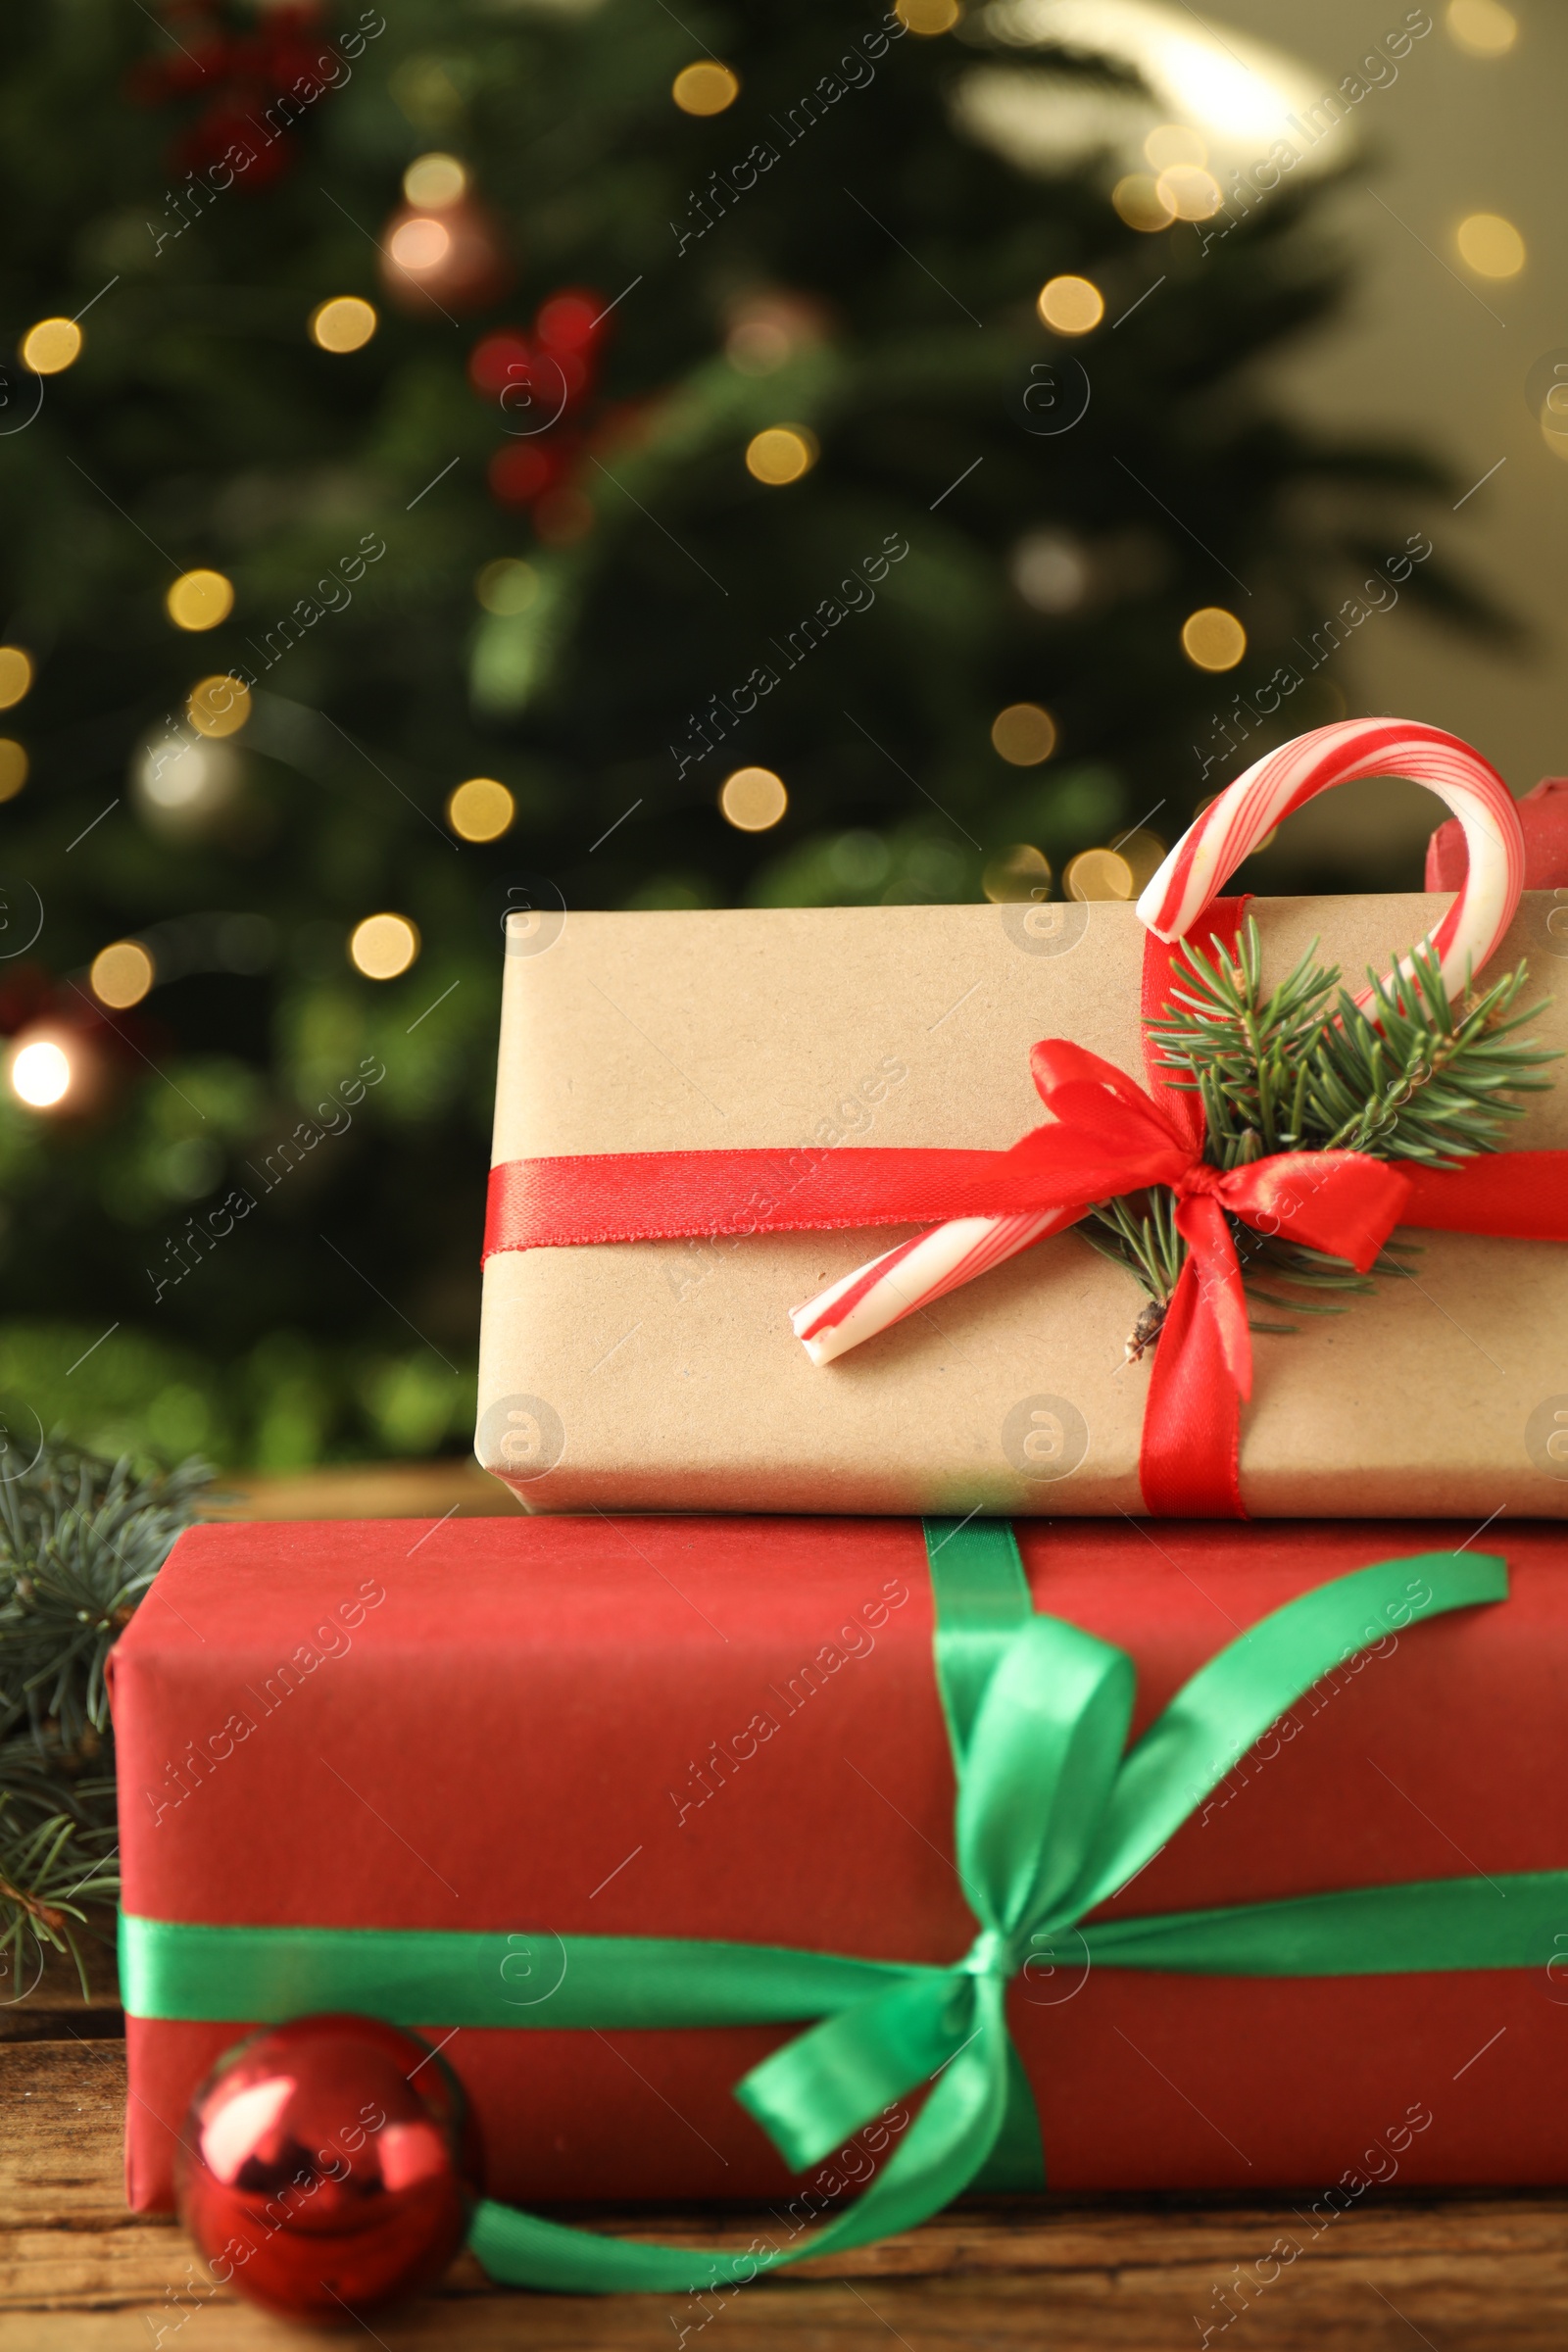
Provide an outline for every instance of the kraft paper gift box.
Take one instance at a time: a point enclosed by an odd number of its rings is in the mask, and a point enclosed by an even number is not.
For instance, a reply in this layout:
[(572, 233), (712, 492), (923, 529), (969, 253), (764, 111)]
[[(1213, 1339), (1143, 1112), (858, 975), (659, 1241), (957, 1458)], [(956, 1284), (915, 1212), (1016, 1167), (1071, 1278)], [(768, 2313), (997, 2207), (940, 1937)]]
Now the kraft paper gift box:
[[(1125, 1356), (1145, 1293), (1073, 1230), (1040, 1243), (820, 1369), (793, 1334), (788, 1312), (916, 1229), (907, 1227), (501, 1249), (486, 1260), (476, 1452), (529, 1509), (1141, 1513), (1139, 1447), (1153, 1356)], [(1060, 1036), (1144, 1078), (1140, 993), (1147, 935), (1129, 905), (536, 914), (512, 918), (505, 959), (494, 1164), (550, 1156), (764, 1149), (777, 1152), (784, 1198), (802, 1160), (875, 1147), (1008, 1148), (1043, 1119), (1029, 1065), (1035, 1041)], [(1241, 1497), (1252, 1515), (1568, 1513), (1568, 1250), (1555, 1242), (1426, 1231), (1412, 1281), (1379, 1280), (1376, 1296), (1253, 1343), (1253, 1395), (1241, 1419)], [(1271, 981), (1315, 942), (1353, 988), (1432, 929), (1447, 898), (1406, 895), (1253, 901)], [(1530, 1034), (1568, 1048), (1568, 948), (1552, 894), (1528, 894), (1486, 977), (1529, 958), (1526, 1004), (1554, 995)], [(1568, 1078), (1509, 1128), (1507, 1149), (1540, 1152), (1568, 1146)]]
[[(509, 2029), (417, 2017), (468, 2090), (487, 2149), (487, 2192), (505, 2200), (786, 2198), (844, 2175), (790, 2176), (731, 2087), (797, 2027), (548, 2031), (527, 2001), (559, 1981), (539, 1959), (574, 1936), (720, 1938), (913, 1963), (952, 1963), (976, 1934), (955, 1862), (955, 1772), (932, 1655), (936, 1569), (915, 1522), (588, 1518), (209, 1526), (185, 1534), (112, 1659), (127, 1915), (230, 1928), (458, 1931), (503, 1938)], [(1532, 1965), (1459, 1967), (1424, 1935), (1416, 1973), (1321, 1977), (1164, 1974), (1089, 1962), (1080, 1937), (1011, 1981), (1006, 2014), (1034, 2092), (1048, 2182), (1064, 2189), (1328, 2186), (1351, 2167), (1405, 2182), (1568, 2180), (1560, 2093), (1568, 2017), (1550, 1913)], [(1506, 1926), (1532, 1899), (1513, 1877), (1568, 1863), (1568, 1556), (1558, 1530), (1504, 1521), (1509, 1596), (1410, 1625), (1405, 1602), (1372, 1650), (1325, 1672), (1200, 1804), (1107, 1908), (1123, 1920), (1417, 1881), (1464, 1879)], [(1121, 1520), (1017, 1523), (1034, 1607), (1129, 1652), (1137, 1671), (1136, 1739), (1196, 1670), (1280, 1605), (1372, 1562), (1396, 1559), (1400, 1592), (1409, 1557), (1465, 1544), (1473, 1525), (1178, 1523), (1150, 1534)], [(175, 2137), (198, 2081), (249, 2023), (233, 1970), (219, 1959), (205, 1984), (206, 2023), (145, 2014), (136, 1970), (126, 1969), (129, 2194), (139, 2209), (169, 2206)]]

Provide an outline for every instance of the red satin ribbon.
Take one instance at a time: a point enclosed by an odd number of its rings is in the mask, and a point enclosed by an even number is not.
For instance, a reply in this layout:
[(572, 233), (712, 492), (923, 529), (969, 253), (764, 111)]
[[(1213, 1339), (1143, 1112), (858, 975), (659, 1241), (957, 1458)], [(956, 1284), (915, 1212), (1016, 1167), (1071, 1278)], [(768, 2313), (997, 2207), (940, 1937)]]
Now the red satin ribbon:
[[(1396, 1224), (1568, 1242), (1568, 1152), (1528, 1152), (1481, 1157), (1452, 1172), (1435, 1172), (1348, 1152), (1280, 1152), (1227, 1173), (1202, 1161), (1203, 1120), (1196, 1093), (1168, 1085), (1147, 1033), (1169, 1000), (1173, 950), (1151, 937), (1146, 947), (1143, 987), (1149, 1091), (1101, 1056), (1061, 1039), (1034, 1046), (1030, 1072), (1052, 1117), (1006, 1152), (874, 1148), (811, 1151), (710, 1151), (554, 1156), (502, 1163), (491, 1170), (484, 1251), (689, 1237), (940, 1223), (959, 1217), (1023, 1215), (1066, 1209), (1080, 1216), (1098, 1201), (1166, 1184), (1177, 1196), (1175, 1220), (1189, 1250), (1154, 1349), (1139, 1464), (1146, 1506), (1156, 1516), (1245, 1516), (1239, 1475), (1240, 1405), (1251, 1389), (1251, 1351), (1243, 1277), (1226, 1211), (1258, 1234), (1288, 1239), (1369, 1269)], [(1246, 901), (1216, 901), (1206, 919), (1210, 934), (1232, 949)]]

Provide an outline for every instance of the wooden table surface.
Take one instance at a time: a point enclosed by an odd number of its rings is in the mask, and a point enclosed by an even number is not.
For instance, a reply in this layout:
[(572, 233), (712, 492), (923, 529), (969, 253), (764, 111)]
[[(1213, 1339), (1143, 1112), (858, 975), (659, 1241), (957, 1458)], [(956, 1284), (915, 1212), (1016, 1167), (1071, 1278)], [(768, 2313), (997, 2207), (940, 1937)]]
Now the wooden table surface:
[[(606, 2300), (509, 2293), (492, 2287), (465, 2256), (439, 2293), (370, 2323), (364, 2333), (390, 2352), (859, 2352), (901, 2344), (909, 2352), (1049, 2347), (1051, 2352), (1188, 2352), (1203, 2342), (1252, 2352), (1559, 2352), (1568, 2333), (1568, 2192), (1371, 2195), (1311, 2234), (1307, 2193), (1286, 2202), (1054, 2198), (965, 2203), (914, 2232), (720, 2299), (646, 2295)], [(0, 2347), (12, 2352), (250, 2352), (317, 2339), (215, 2288), (175, 2223), (130, 2214), (121, 2189), (123, 2043), (85, 2032), (62, 2009), (50, 2019), (60, 2037), (0, 2040)], [(745, 2246), (771, 2227), (768, 2215), (688, 2211), (582, 2216), (629, 2234)], [(1268, 2250), (1294, 2241), (1301, 2251), (1285, 2262)]]
[[(1568, 2335), (1568, 2192), (1372, 2192), (1328, 2224), (1301, 2218), (1324, 2184), (1303, 2184), (1301, 2196), (1270, 2202), (1182, 2198), (966, 2202), (913, 2232), (724, 2298), (643, 2296), (602, 2300), (509, 2293), (494, 2288), (465, 2256), (437, 2294), (334, 2338), (412, 2352), (853, 2352), (897, 2345), (915, 2352), (1197, 2352), (1204, 2343), (1249, 2352), (1561, 2352)], [(0, 2352), (270, 2352), (328, 2337), (273, 2320), (214, 2285), (176, 2224), (130, 2214), (123, 2202), (120, 2165), (125, 2066), (111, 1965), (105, 1953), (85, 2003), (69, 1974), (52, 1969), (25, 2000), (0, 2010)], [(291, 1482), (232, 1482), (223, 1516), (419, 1515), (514, 1507), (503, 1492), (466, 1465), (447, 1463), (314, 1474)], [(627, 2234), (745, 2246), (771, 2226), (768, 2215), (689, 2212), (580, 2216)]]

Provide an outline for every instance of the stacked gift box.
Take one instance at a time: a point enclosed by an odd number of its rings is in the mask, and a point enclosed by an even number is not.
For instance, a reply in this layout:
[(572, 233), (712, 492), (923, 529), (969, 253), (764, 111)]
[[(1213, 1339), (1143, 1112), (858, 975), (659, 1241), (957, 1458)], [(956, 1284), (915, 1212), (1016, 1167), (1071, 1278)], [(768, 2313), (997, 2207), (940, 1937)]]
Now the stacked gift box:
[[(513, 2209), (590, 2198), (761, 2198), (798, 2217), (764, 2260), (905, 2226), (964, 2190), (1568, 2179), (1551, 2096), (1568, 1967), (1568, 1099), (1547, 1058), (1568, 1046), (1560, 889), (1526, 862), (1518, 813), (1485, 761), (1432, 730), (1390, 721), (1328, 728), (1259, 763), (1201, 818), (1136, 907), (1102, 904), (513, 917), (507, 936), (476, 1450), (524, 1507), (514, 1521), (208, 1527), (185, 1536), (113, 1662), (123, 1824), (131, 2202), (169, 2205), (193, 2093), (244, 2029), (349, 2011), (421, 2031), (468, 2097), (484, 2156), (472, 2245), (497, 2276), (547, 2285), (668, 2285), (702, 2266), (658, 2246), (617, 2253)], [(1417, 896), (1242, 903), (1215, 894), (1278, 816), (1331, 783), (1413, 774), (1449, 799), (1465, 854), (1452, 906)], [(1302, 972), (1300, 1006), (1261, 1083), (1240, 1078), (1216, 1007)]]

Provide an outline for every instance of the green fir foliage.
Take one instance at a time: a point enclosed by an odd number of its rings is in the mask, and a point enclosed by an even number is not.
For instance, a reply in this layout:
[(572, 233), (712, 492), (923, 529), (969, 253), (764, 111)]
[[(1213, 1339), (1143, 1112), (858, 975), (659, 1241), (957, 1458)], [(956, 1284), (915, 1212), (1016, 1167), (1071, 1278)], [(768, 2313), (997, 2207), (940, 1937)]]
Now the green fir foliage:
[[(1338, 1150), (1447, 1168), (1503, 1146), (1509, 1128), (1528, 1108), (1518, 1098), (1544, 1091), (1552, 1081), (1537, 1073), (1556, 1055), (1523, 1034), (1544, 1006), (1515, 1009), (1528, 975), (1524, 964), (1455, 1004), (1445, 985), (1436, 956), (1424, 944), (1388, 979), (1369, 969), (1361, 1003), (1341, 985), (1341, 970), (1316, 963), (1315, 942), (1283, 981), (1265, 991), (1258, 925), (1249, 917), (1233, 957), (1215, 939), (1212, 956), (1186, 943), (1164, 1014), (1149, 1031), (1172, 1086), (1199, 1094), (1206, 1122), (1205, 1157), (1215, 1167), (1233, 1169), (1281, 1152)], [(1231, 1231), (1251, 1298), (1298, 1313), (1343, 1311), (1314, 1293), (1372, 1290), (1372, 1281), (1344, 1262), (1298, 1245), (1260, 1236), (1232, 1217)], [(1135, 1273), (1157, 1307), (1168, 1302), (1187, 1250), (1173, 1224), (1174, 1197), (1163, 1187), (1137, 1200), (1105, 1203), (1096, 1212), (1087, 1238)], [(1414, 1246), (1390, 1241), (1373, 1272), (1396, 1276)], [(1259, 1275), (1287, 1282), (1298, 1295), (1284, 1297), (1261, 1286)], [(1138, 1353), (1152, 1336), (1156, 1323), (1134, 1342)], [(1258, 1322), (1255, 1329), (1281, 1331), (1295, 1326)]]
[(26, 1993), (46, 1947), (71, 1953), (87, 1989), (80, 1939), (94, 1907), (112, 1901), (117, 1891), (114, 1760), (105, 1677), (107, 1655), (150, 1587), (180, 1530), (190, 1523), (214, 1473), (194, 1459), (170, 1472), (136, 1471), (127, 1456), (112, 1464), (60, 1443), (42, 1444), (32, 1464), (12, 1469), (17, 1448), (8, 1441), (0, 1450), (0, 1999)]

